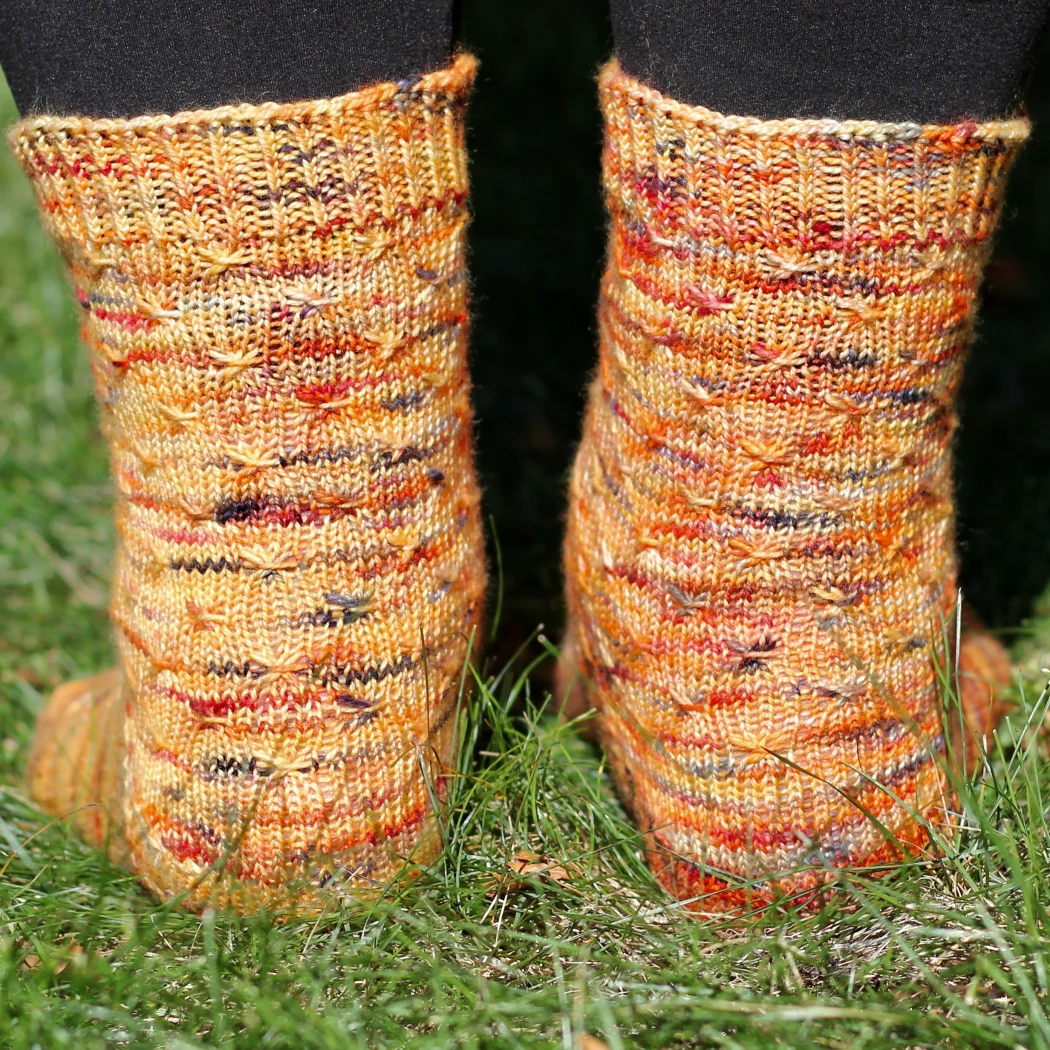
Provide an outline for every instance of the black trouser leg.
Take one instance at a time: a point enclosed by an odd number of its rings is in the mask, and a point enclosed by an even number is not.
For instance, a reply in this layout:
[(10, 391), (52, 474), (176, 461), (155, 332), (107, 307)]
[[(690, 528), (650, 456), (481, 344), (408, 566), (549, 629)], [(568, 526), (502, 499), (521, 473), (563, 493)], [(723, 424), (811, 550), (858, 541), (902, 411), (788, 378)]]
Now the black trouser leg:
[[(932, 122), (1001, 115), (1015, 106), (1050, 8), (1048, 0), (720, 0), (611, 0), (617, 54), (625, 69), (672, 97), (727, 112), (765, 116), (832, 116)], [(400, 78), (443, 65), (452, 50), (454, 0), (346, 0), (308, 4), (298, 0), (164, 0), (138, 4), (125, 0), (0, 0), (0, 61), (21, 111), (123, 116), (247, 101), (306, 99), (336, 95), (373, 81)]]
[(237, 102), (288, 101), (333, 97), (377, 81), (399, 79), (438, 68), (448, 62), (453, 44), (453, 0), (152, 0), (0, 0), (0, 61), (20, 112), (120, 116), (210, 107)]
[(725, 113), (773, 118), (828, 117), (931, 123), (1000, 117), (1016, 107), (1050, 8), (1049, 0), (611, 0), (616, 51), (623, 69), (670, 97)]

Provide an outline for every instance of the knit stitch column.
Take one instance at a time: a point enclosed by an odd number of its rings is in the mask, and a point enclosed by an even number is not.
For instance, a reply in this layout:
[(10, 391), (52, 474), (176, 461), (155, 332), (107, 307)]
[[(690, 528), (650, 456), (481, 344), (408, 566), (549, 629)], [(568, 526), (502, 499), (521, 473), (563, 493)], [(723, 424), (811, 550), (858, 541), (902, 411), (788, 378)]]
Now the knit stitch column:
[(45, 222), (67, 260), (81, 307), (105, 434), (111, 444), (119, 543), (112, 605), (123, 674), (61, 690), (43, 717), (29, 776), (35, 796), (58, 816), (79, 808), (78, 825), (97, 843), (106, 839), (163, 899), (184, 893), (188, 905), (315, 906), (326, 893), (380, 888), (407, 864), (427, 864), (441, 849), (435, 813), (453, 756), (461, 674), (481, 611), (485, 578), (466, 357), (467, 332), (465, 106), (476, 63), (462, 56), (446, 70), (317, 102), (247, 106), (127, 120), (33, 117), (16, 126), (10, 140), (34, 185)]
[(761, 905), (781, 894), (810, 895), (839, 868), (891, 862), (926, 842), (920, 817), (943, 824), (950, 800), (943, 769), (944, 735), (935, 663), (944, 637), (954, 633), (955, 577), (951, 463), (955, 402), (978, 289), (1009, 166), (1028, 129), (1022, 120), (945, 127), (813, 120), (759, 121), (682, 105), (649, 89), (611, 65), (600, 76), (606, 131), (604, 182), (611, 225), (600, 307), (601, 352), (572, 481), (565, 560), (570, 618), (567, 655), (594, 706), (618, 788), (640, 823), (654, 869), (664, 886), (702, 910)]

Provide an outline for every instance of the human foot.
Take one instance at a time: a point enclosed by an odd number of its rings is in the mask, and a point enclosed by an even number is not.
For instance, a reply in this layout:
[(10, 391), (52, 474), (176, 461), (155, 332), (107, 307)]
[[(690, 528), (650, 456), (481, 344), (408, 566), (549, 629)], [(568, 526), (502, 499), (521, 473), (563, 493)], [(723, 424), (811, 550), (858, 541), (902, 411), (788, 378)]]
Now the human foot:
[(977, 291), (1009, 164), (1027, 130), (1023, 121), (943, 127), (828, 121), (760, 121), (716, 114), (662, 97), (610, 65), (601, 78), (606, 130), (604, 177), (612, 229), (600, 309), (601, 353), (571, 487), (566, 559), (569, 635), (618, 787), (646, 835), (652, 865), (666, 888), (704, 910), (763, 905), (782, 894), (810, 896), (840, 867), (882, 865), (926, 844), (923, 820), (942, 822), (951, 802), (942, 759), (945, 743), (933, 657), (956, 603), (950, 452), (956, 394)]
[[(124, 703), (116, 702), (117, 678), (58, 694), (43, 717), (30, 771), (33, 795), (59, 816), (100, 785), (135, 870), (159, 897), (252, 909), (281, 903), (310, 908), (331, 891), (382, 887), (408, 862), (428, 863), (441, 848), (434, 810), (454, 748), (459, 674), (482, 608), (484, 571), (466, 356), (464, 107), (475, 63), (463, 56), (446, 70), (320, 102), (251, 106), (130, 120), (28, 118), (10, 138), (36, 190), (46, 225), (64, 251), (77, 289), (117, 488), (118, 555), (112, 607), (122, 663)], [(97, 844), (105, 837), (90, 815), (76, 823)]]

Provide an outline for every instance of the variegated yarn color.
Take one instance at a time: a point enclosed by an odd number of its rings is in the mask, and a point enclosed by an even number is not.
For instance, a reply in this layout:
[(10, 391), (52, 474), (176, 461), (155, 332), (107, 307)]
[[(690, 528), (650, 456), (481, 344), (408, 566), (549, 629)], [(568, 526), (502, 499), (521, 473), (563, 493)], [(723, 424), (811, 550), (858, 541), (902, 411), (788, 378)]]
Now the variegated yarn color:
[(566, 649), (599, 713), (599, 731), (620, 789), (645, 831), (654, 868), (666, 888), (705, 911), (764, 903), (779, 893), (811, 894), (838, 867), (884, 863), (900, 855), (876, 820), (906, 848), (923, 844), (925, 833), (906, 808), (937, 821), (949, 802), (940, 758), (944, 745), (933, 649), (956, 601), (950, 454), (956, 393), (988, 245), (997, 220), (1006, 171), (1028, 128), (1023, 120), (944, 127), (825, 121), (758, 121), (681, 105), (639, 84), (612, 64), (600, 77), (606, 132), (604, 183), (612, 225), (600, 306), (601, 353), (572, 482), (565, 562), (570, 620)]
[(331, 891), (382, 886), (409, 860), (426, 864), (441, 848), (433, 807), (453, 755), (460, 676), (483, 601), (484, 572), (466, 360), (467, 307), (464, 109), (476, 63), (464, 55), (443, 71), (318, 102), (248, 106), (127, 120), (34, 117), (15, 127), (10, 140), (34, 185), (46, 224), (68, 260), (80, 302), (118, 493), (119, 550), (112, 605), (126, 685), (94, 689), (99, 703), (126, 702), (126, 723), (62, 691), (41, 729), (67, 717), (127, 738), (123, 775), (100, 777), (86, 761), (80, 781), (55, 792), (66, 754), (88, 754), (69, 727), (39, 739), (30, 776), (37, 796), (58, 814), (70, 811), (103, 782), (123, 797), (120, 822), (133, 867), (161, 898), (185, 893), (188, 904), (229, 903), (246, 910), (281, 903), (309, 906)]

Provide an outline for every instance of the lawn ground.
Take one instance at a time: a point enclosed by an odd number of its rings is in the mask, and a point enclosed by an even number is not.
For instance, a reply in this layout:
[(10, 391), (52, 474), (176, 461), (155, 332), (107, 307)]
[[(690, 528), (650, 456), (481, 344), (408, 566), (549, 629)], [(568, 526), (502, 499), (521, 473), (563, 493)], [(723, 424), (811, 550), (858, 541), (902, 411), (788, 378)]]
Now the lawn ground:
[[(961, 1047), (1050, 1049), (1049, 750), (1038, 730), (1048, 703), (1041, 667), (1050, 667), (1050, 606), (1040, 598), (1050, 576), (1050, 198), (1050, 52), (1029, 95), (1033, 116), (1046, 122), (1019, 165), (986, 294), (984, 317), (965, 395), (959, 476), (965, 592), (1024, 661), (1027, 671), (1002, 749), (974, 782), (961, 785), (966, 831), (940, 851), (877, 883), (844, 874), (839, 905), (816, 915), (787, 914), (749, 925), (697, 923), (661, 894), (641, 860), (639, 838), (610, 793), (597, 751), (543, 713), (559, 619), (558, 547), (566, 473), (594, 348), (593, 309), (604, 236), (597, 173), (599, 129), (591, 77), (610, 44), (601, 2), (502, 4), (467, 4), (465, 35), (484, 61), (471, 124), (474, 187), (475, 367), (481, 463), (502, 564), (503, 614), (464, 715), (464, 749), (446, 821), (446, 857), (416, 882), (307, 921), (187, 914), (154, 903), (128, 874), (109, 865), (31, 807), (19, 787), (32, 720), (50, 689), (67, 678), (101, 669), (112, 659), (105, 613), (112, 537), (106, 469), (71, 300), (58, 259), (39, 229), (28, 190), (8, 153), (0, 156), (0, 1046), (99, 1048), (548, 1048), (640, 1047), (811, 1048)], [(522, 849), (559, 862), (553, 873), (508, 880), (507, 863)], [(0, 86), (0, 127), (16, 117)]]

